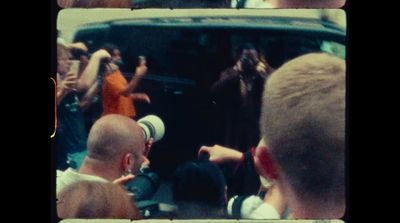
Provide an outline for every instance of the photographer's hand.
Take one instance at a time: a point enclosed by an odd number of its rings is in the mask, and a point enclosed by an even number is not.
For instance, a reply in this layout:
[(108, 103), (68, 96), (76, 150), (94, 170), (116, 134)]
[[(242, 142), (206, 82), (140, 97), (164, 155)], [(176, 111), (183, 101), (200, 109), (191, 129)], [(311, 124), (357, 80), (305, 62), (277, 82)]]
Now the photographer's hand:
[(149, 153), (151, 148), (154, 141), (154, 139), (150, 137), (146, 143), (145, 144), (145, 150), (144, 155), (147, 157)]
[(136, 176), (132, 174), (127, 174), (129, 175), (124, 175), (118, 178), (113, 181), (114, 184), (118, 184), (122, 186), (128, 182), (129, 181), (131, 180)]
[(147, 159), (147, 157), (144, 157), (144, 161), (142, 162), (140, 170), (141, 169), (145, 169), (150, 167), (150, 160)]
[(60, 87), (66, 89), (69, 93), (69, 91), (76, 90), (77, 80), (77, 75), (73, 73), (68, 73), (65, 78), (66, 79), (62, 80), (61, 85)]
[(218, 145), (215, 145), (211, 147), (207, 146), (203, 146), (199, 149), (198, 153), (199, 157), (202, 153), (207, 153), (210, 155), (209, 160), (215, 164), (219, 164), (224, 163), (230, 161), (236, 162), (240, 162), (244, 154), (236, 150)]
[(72, 91), (76, 90), (76, 88), (77, 78), (75, 74), (69, 73), (64, 77), (66, 78), (62, 79), (58, 77), (57, 80), (57, 103), (59, 104), (65, 96), (71, 92)]

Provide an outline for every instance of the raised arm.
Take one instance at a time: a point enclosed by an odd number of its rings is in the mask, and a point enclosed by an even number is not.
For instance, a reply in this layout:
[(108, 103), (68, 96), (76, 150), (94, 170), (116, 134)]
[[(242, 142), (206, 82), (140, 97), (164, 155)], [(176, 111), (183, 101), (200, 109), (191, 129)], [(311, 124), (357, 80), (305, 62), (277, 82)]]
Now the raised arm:
[(92, 85), (96, 79), (96, 78), (98, 74), (101, 61), (106, 58), (110, 58), (111, 57), (109, 53), (105, 50), (104, 49), (100, 49), (94, 53), (90, 59), (88, 64), (82, 74), (78, 80), (77, 85), (77, 91), (80, 92), (88, 90)]
[(147, 72), (147, 67), (145, 63), (143, 63), (136, 67), (135, 73), (132, 78), (128, 85), (124, 91), (122, 91), (122, 94), (125, 96), (127, 96), (134, 91), (137, 87), (141, 79)]
[(198, 153), (199, 157), (202, 153), (207, 153), (210, 155), (209, 158), (210, 161), (216, 164), (219, 164), (227, 162), (240, 162), (242, 159), (243, 155), (244, 154), (236, 150), (218, 145), (215, 145), (211, 147), (207, 146), (203, 146), (199, 149)]
[(81, 107), (83, 111), (87, 110), (90, 106), (94, 97), (99, 93), (99, 86), (98, 82), (94, 82), (87, 92), (85, 94), (81, 100), (80, 101), (80, 107)]

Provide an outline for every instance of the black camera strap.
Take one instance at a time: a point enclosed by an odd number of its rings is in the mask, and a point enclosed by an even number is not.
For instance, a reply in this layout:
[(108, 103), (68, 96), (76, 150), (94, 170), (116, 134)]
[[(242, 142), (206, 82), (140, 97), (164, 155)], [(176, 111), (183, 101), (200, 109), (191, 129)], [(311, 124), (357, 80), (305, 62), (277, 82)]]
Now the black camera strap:
[(232, 205), (232, 216), (237, 219), (240, 219), (241, 217), (241, 209), (243, 201), (247, 198), (246, 196), (242, 195), (241, 196), (237, 196), (236, 199), (235, 197)]

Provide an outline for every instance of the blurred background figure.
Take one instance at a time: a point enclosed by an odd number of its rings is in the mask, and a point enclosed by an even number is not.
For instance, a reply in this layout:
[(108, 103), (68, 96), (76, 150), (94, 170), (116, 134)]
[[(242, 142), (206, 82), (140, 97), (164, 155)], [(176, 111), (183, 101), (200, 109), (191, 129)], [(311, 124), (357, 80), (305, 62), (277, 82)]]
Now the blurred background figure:
[(219, 167), (212, 163), (208, 159), (202, 158), (201, 159), (187, 162), (179, 166), (174, 173), (172, 190), (173, 192), (173, 201), (177, 204), (178, 208), (177, 218), (189, 219), (198, 218), (225, 218), (226, 199), (226, 185), (224, 177)]
[(106, 51), (102, 50), (96, 51), (92, 56), (82, 75), (78, 76), (79, 69), (78, 62), (73, 65), (68, 47), (58, 42), (57, 47), (57, 124), (56, 137), (57, 159), (57, 169), (63, 170), (69, 167), (76, 168), (78, 169), (86, 153), (86, 148), (87, 132), (83, 114), (81, 109), (78, 95), (86, 92), (96, 79), (98, 72), (101, 60), (110, 56)]
[(101, 218), (104, 219), (131, 219), (136, 220), (141, 218), (141, 217), (133, 199), (128, 194), (120, 185), (106, 182), (86, 181), (81, 181), (70, 185), (65, 188), (58, 194), (57, 207), (57, 211), (58, 217), (63, 219), (68, 218), (95, 219)]
[[(84, 114), (85, 123), (87, 131), (88, 131), (96, 120), (100, 117), (102, 112), (101, 89), (103, 74), (104, 71), (101, 64), (96, 79), (87, 91), (78, 94), (81, 109)], [(79, 66), (78, 78), (82, 73), (86, 67), (89, 61), (90, 56), (88, 52), (88, 48), (86, 46), (83, 42), (76, 42), (67, 45), (71, 53), (71, 59), (74, 60), (79, 61), (80, 65)]]
[(225, 69), (221, 74), (219, 80), (214, 83), (211, 87), (211, 94), (215, 105), (224, 111), (221, 117), (224, 121), (223, 125), (224, 139), (221, 143), (225, 146), (231, 147), (241, 151), (245, 151), (259, 142), (259, 136), (258, 123), (261, 105), (261, 96), (263, 91), (264, 83), (268, 76), (274, 70), (265, 62), (261, 61), (259, 54), (254, 45), (250, 43), (244, 43), (239, 49), (238, 58), (237, 63), (232, 67)]
[[(245, 43), (239, 49), (239, 58), (236, 64), (232, 67), (228, 68), (221, 73), (219, 80), (212, 85), (211, 90), (211, 94), (216, 110), (216, 120), (221, 120), (218, 125), (216, 132), (220, 132), (220, 139), (217, 143), (237, 150), (243, 152), (258, 144), (260, 138), (259, 129), (259, 119), (261, 108), (262, 93), (264, 88), (264, 83), (268, 76), (273, 70), (267, 63), (262, 61), (256, 48), (250, 43)], [(228, 196), (238, 194), (242, 195), (246, 194), (249, 195), (258, 190), (259, 186), (258, 176), (253, 171), (243, 172), (239, 169), (231, 178), (228, 178)], [(225, 166), (223, 171), (229, 176), (233, 173), (232, 168)]]
[(79, 60), (80, 62), (78, 77), (82, 74), (83, 71), (86, 67), (89, 61), (88, 49), (86, 45), (82, 42), (74, 42), (76, 43), (67, 44), (67, 48), (69, 49), (71, 56), (70, 60)]
[(142, 78), (147, 72), (147, 67), (145, 58), (143, 56), (138, 63), (133, 76), (129, 82), (125, 78), (120, 70), (120, 68), (123, 64), (119, 48), (115, 45), (111, 44), (106, 44), (102, 47), (111, 54), (111, 60), (105, 63), (106, 68), (103, 80), (102, 86), (103, 116), (109, 114), (118, 114), (136, 119), (136, 110), (134, 102), (143, 101), (146, 103), (150, 103), (150, 99), (148, 95), (143, 93), (134, 93)]

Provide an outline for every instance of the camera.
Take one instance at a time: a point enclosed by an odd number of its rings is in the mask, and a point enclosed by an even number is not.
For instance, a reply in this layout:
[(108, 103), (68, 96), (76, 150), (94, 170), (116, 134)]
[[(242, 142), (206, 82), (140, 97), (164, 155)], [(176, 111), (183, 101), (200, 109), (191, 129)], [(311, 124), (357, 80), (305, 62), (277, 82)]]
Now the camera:
[(139, 174), (133, 179), (125, 184), (125, 188), (133, 194), (134, 199), (135, 197), (135, 201), (139, 201), (151, 199), (152, 196), (154, 195), (158, 188), (160, 184), (160, 178), (157, 173), (153, 172), (148, 168), (142, 170), (140, 174)]
[(165, 129), (165, 127), (163, 121), (157, 116), (153, 115), (148, 115), (138, 120), (137, 122), (141, 127), (143, 131), (144, 135), (144, 139), (146, 143), (147, 142), (149, 138), (153, 138), (155, 143), (156, 142), (162, 139), (164, 135)]
[(134, 200), (136, 206), (139, 210), (142, 216), (145, 218), (153, 217), (159, 215), (160, 213), (159, 203), (152, 198), (157, 191), (160, 185), (160, 178), (157, 173), (151, 171), (149, 167), (141, 170), (141, 173), (139, 174), (133, 179), (125, 184), (125, 189), (132, 193), (132, 197)]

